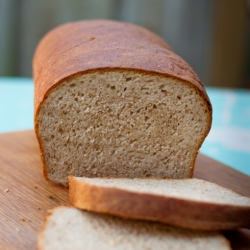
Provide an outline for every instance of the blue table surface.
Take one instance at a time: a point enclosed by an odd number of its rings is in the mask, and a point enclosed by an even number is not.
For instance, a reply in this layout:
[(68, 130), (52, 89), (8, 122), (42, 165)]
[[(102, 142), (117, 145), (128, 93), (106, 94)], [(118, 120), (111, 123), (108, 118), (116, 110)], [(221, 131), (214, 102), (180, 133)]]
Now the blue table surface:
[[(204, 154), (250, 176), (250, 91), (238, 89), (225, 89), (206, 87), (207, 91), (213, 106), (213, 119), (212, 128), (208, 136), (202, 146), (200, 151)], [(0, 133), (24, 130), (33, 129), (33, 97), (34, 87), (32, 78), (22, 78), (0, 77)]]

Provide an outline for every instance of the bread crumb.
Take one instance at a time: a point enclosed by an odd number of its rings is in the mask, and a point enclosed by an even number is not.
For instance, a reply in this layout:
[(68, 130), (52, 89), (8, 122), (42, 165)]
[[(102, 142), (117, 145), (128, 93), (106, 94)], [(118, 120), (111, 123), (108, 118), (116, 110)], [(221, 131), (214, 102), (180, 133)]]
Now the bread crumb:
[(114, 246), (115, 244), (114, 240), (110, 240), (109, 243), (109, 245)]
[(5, 189), (4, 191), (5, 193), (9, 192), (9, 189)]
[(23, 222), (26, 220), (24, 218), (20, 218), (20, 221)]

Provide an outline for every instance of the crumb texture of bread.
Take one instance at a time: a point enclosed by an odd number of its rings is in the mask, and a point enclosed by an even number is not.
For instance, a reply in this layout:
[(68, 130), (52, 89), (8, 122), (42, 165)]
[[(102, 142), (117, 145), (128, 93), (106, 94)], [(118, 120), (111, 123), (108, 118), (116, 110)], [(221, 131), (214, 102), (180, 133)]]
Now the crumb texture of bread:
[(52, 250), (59, 249), (66, 250), (73, 249), (77, 250), (83, 249), (88, 250), (127, 249), (171, 249), (175, 250), (184, 249), (190, 250), (207, 249), (216, 249), (225, 250), (231, 249), (227, 240), (221, 235), (215, 232), (206, 232), (186, 230), (176, 228), (161, 224), (137, 221), (124, 220), (119, 218), (82, 211), (72, 208), (62, 208), (58, 207), (47, 218), (45, 223), (39, 235), (38, 242), (38, 250)]
[(41, 144), (46, 171), (49, 179), (58, 183), (67, 183), (67, 176), (71, 174), (75, 176), (96, 177), (113, 177), (136, 178), (144, 177), (167, 178), (183, 178), (192, 176), (193, 167), (197, 152), (210, 126), (210, 120), (209, 109), (206, 103), (196, 90), (174, 79), (161, 76), (123, 70), (117, 71), (110, 70), (84, 74), (62, 83), (53, 89), (42, 105), (37, 120), (39, 137)]

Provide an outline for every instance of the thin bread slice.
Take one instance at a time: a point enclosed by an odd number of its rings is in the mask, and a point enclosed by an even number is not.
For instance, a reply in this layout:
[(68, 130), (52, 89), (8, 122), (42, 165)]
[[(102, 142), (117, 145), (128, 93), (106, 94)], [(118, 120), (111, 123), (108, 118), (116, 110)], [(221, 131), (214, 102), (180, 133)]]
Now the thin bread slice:
[(152, 222), (124, 220), (120, 218), (83, 211), (74, 208), (64, 207), (59, 207), (49, 212), (46, 217), (44, 224), (38, 238), (38, 250), (53, 250), (58, 249), (65, 250), (72, 249), (77, 250), (81, 249), (88, 250), (110, 250), (114, 249), (118, 250), (149, 249), (170, 249), (174, 250), (184, 249), (188, 250), (209, 249), (231, 249), (228, 241), (223, 236), (216, 232), (206, 232), (187, 230), (171, 227), (163, 224)]
[(250, 225), (250, 198), (242, 196), (232, 191), (210, 182), (197, 179), (169, 180), (149, 179), (92, 178), (85, 178), (69, 176), (69, 189), (70, 201), (72, 205), (78, 208), (102, 213), (111, 214), (127, 218), (149, 220), (157, 221), (186, 228), (205, 230), (219, 230), (246, 227)]

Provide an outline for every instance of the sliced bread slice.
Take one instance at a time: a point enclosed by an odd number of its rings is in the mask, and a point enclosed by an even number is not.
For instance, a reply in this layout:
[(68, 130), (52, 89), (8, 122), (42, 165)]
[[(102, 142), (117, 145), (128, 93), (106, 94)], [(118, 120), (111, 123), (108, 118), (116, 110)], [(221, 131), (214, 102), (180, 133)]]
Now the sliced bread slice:
[(195, 179), (190, 179), (176, 180), (170, 179), (166, 180), (150, 179), (91, 178), (84, 178), (69, 176), (69, 189), (70, 201), (73, 206), (82, 209), (120, 216), (126, 218), (149, 220), (157, 221), (186, 228), (206, 230), (214, 230), (231, 229), (241, 227), (245, 227), (250, 225), (250, 198), (242, 196), (232, 191), (215, 184), (203, 180)]
[(114, 249), (118, 250), (149, 249), (173, 249), (171, 250), (180, 249), (193, 250), (204, 249), (218, 249), (222, 250), (227, 249), (231, 249), (228, 241), (223, 236), (216, 232), (205, 232), (185, 230), (168, 226), (160, 223), (148, 222), (125, 220), (120, 218), (83, 211), (74, 208), (64, 207), (59, 207), (49, 212), (46, 217), (44, 225), (39, 235), (38, 242), (38, 250), (53, 250), (57, 249), (66, 250), (70, 249), (78, 250), (82, 249), (89, 250), (110, 250)]

